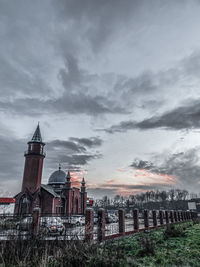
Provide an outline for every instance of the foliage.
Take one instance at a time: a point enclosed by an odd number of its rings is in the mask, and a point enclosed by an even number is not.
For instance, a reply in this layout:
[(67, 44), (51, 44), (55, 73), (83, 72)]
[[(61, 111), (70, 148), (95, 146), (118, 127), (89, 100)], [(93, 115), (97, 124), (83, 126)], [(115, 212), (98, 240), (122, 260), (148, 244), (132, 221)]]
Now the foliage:
[(146, 233), (139, 235), (138, 240), (137, 238), (138, 242), (138, 249), (137, 256), (144, 257), (142, 256), (150, 255), (154, 255), (155, 253), (155, 239), (151, 236), (148, 234), (144, 234)]
[[(199, 253), (200, 241), (200, 224), (184, 223), (181, 231), (178, 225), (171, 229), (169, 235), (169, 229), (156, 230), (145, 233), (141, 233), (128, 237), (113, 241), (110, 241), (100, 244), (95, 243), (91, 245), (85, 242), (79, 241), (61, 241), (57, 240), (51, 241), (43, 241), (35, 239), (27, 240), (28, 241), (21, 240), (1, 242), (0, 245), (0, 266), (5, 267), (19, 266), (23, 267), (36, 266), (38, 267), (43, 266), (55, 267), (60, 266), (86, 267), (105, 266), (113, 267), (144, 266), (199, 266), (200, 257)], [(168, 230), (168, 239), (162, 238)], [(175, 237), (174, 233), (178, 232), (183, 231), (184, 234), (179, 234)]]
[(185, 228), (181, 225), (176, 226), (174, 225), (167, 225), (167, 226), (164, 232), (163, 233), (164, 238), (167, 239), (171, 237), (184, 237), (185, 235), (185, 230), (184, 232)]
[(173, 203), (177, 201), (185, 201), (189, 196), (189, 192), (186, 190), (176, 189), (172, 189), (168, 191), (162, 190), (163, 191), (158, 190), (154, 191), (153, 190), (144, 192), (136, 195), (131, 195), (128, 197), (124, 197), (120, 195), (116, 195), (113, 199), (111, 199), (106, 196), (105, 196), (101, 199), (95, 201), (95, 207), (112, 208), (127, 208), (135, 206), (140, 206), (146, 203), (153, 202), (153, 203), (157, 203), (161, 202), (163, 204), (167, 202), (169, 202)]

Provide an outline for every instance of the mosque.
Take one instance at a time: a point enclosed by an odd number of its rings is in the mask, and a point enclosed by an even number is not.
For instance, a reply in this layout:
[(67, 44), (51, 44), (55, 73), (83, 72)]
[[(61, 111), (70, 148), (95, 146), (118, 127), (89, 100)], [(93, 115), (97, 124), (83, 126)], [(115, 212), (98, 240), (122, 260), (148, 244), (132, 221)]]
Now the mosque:
[(25, 162), (23, 179), (21, 192), (15, 196), (15, 206), (14, 213), (19, 215), (26, 214), (30, 214), (36, 208), (40, 208), (41, 214), (56, 215), (62, 215), (85, 214), (87, 195), (85, 183), (84, 177), (81, 184), (80, 188), (72, 187), (71, 182), (71, 178), (69, 170), (67, 174), (61, 169), (59, 165), (59, 169), (53, 172), (50, 176), (47, 184), (41, 184), (42, 177), (43, 163), (45, 156), (44, 148), (45, 144), (42, 140), (39, 123), (34, 134), (31, 141), (28, 142), (28, 150), (24, 154), (25, 158)]

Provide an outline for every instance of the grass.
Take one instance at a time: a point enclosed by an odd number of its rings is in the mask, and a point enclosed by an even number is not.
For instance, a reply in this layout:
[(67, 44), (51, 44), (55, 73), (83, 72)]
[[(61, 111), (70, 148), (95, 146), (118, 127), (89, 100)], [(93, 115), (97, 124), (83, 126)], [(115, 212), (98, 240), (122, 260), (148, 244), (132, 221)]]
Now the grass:
[(47, 266), (51, 267), (64, 266), (82, 267), (86, 266), (90, 267), (101, 266), (117, 267), (142, 266), (200, 266), (200, 223), (183, 223), (183, 224), (145, 233), (139, 233), (139, 234), (113, 241), (106, 242), (101, 244), (96, 244), (90, 245), (83, 242), (76, 242), (74, 241), (65, 243), (56, 241), (49, 243), (45, 243), (35, 240), (36, 241), (30, 240), (30, 243), (25, 244), (21, 240), (17, 245), (11, 242), (4, 243), (0, 243), (0, 267), (15, 266)]
[(120, 248), (121, 260), (115, 265), (109, 265), (112, 266), (185, 266), (200, 266), (200, 224), (189, 225), (185, 223), (185, 225), (175, 226), (175, 228), (163, 230), (153, 231), (149, 233), (145, 233), (123, 239), (116, 243), (108, 245), (107, 249), (111, 251), (112, 258), (116, 252), (111, 248), (116, 245), (116, 250)]

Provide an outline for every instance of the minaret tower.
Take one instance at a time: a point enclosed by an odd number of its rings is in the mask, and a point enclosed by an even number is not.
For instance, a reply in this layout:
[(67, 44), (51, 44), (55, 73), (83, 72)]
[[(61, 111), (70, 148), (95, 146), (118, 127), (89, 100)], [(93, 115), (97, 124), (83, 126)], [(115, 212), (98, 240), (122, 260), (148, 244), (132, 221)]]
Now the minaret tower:
[(71, 176), (69, 170), (66, 177), (66, 188), (71, 188)]
[(64, 187), (63, 190), (63, 195), (65, 199), (64, 209), (64, 213), (69, 216), (70, 214), (71, 216), (72, 208), (72, 195), (71, 180), (71, 176), (69, 170), (66, 177), (66, 182)]
[(24, 153), (25, 159), (24, 173), (22, 187), (22, 193), (26, 189), (28, 189), (32, 194), (34, 193), (40, 188), (42, 176), (43, 162), (43, 161), (45, 157), (44, 149), (45, 143), (42, 142), (42, 139), (39, 124), (38, 125), (32, 138), (28, 143), (28, 150)]
[(81, 213), (84, 214), (85, 214), (86, 204), (87, 199), (87, 195), (85, 183), (84, 176), (81, 183)]

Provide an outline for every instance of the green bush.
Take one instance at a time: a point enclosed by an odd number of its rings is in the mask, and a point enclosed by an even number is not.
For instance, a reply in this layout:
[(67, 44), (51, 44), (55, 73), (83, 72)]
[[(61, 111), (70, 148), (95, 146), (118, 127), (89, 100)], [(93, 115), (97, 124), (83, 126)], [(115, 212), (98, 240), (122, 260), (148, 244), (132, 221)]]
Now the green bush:
[(137, 242), (138, 240), (138, 247), (137, 256), (141, 257), (149, 255), (154, 255), (155, 253), (155, 240), (152, 235), (146, 234), (142, 234), (138, 237)]
[(185, 230), (186, 228), (180, 225), (174, 226), (176, 225), (167, 225), (167, 227), (165, 231), (164, 230), (163, 235), (165, 240), (171, 237), (184, 237), (185, 235)]

